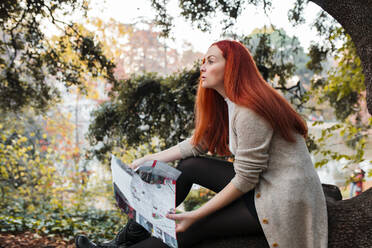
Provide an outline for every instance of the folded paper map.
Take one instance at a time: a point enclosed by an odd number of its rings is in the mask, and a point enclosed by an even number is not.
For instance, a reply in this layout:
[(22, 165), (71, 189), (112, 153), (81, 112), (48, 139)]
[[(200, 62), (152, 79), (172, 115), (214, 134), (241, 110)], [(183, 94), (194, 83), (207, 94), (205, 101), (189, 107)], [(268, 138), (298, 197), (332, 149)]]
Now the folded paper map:
[(138, 167), (135, 171), (125, 164), (119, 159), (112, 155), (111, 164), (114, 191), (116, 200), (120, 209), (126, 213), (129, 218), (133, 218), (136, 222), (140, 224), (154, 236), (160, 239), (169, 246), (177, 248), (177, 242), (175, 229), (176, 225), (175, 221), (165, 217), (167, 213), (175, 213), (175, 204), (176, 181), (181, 172), (165, 163), (158, 161), (148, 161)]

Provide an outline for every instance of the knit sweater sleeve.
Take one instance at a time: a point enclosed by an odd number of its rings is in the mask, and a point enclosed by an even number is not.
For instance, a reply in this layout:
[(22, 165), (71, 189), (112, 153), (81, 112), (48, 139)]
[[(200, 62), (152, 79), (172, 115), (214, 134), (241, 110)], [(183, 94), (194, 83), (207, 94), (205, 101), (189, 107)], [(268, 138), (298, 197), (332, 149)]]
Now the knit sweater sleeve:
[(231, 181), (234, 185), (237, 188), (244, 193), (249, 191), (255, 187), (259, 180), (259, 177), (262, 172), (267, 169), (269, 156), (269, 148), (273, 134), (273, 130), (269, 123), (250, 109), (242, 107), (239, 108), (236, 113), (233, 123), (233, 131), (236, 133), (237, 145), (235, 153), (234, 168), (236, 174)]
[(198, 145), (195, 146), (191, 144), (191, 139), (193, 138), (189, 138), (179, 143), (178, 145), (180, 149), (182, 159), (189, 157), (195, 157), (206, 153), (207, 151), (202, 149), (202, 147)]

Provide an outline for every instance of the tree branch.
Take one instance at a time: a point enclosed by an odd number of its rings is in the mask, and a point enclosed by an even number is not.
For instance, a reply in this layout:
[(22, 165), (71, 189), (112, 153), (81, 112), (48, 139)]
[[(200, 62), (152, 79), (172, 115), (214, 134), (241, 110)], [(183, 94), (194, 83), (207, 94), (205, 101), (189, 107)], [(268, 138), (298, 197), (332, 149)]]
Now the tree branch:
[(371, 59), (372, 55), (372, 19), (371, 15), (372, 11), (372, 0), (356, 0), (352, 1), (348, 0), (309, 0), (319, 6), (339, 22), (352, 39), (356, 47), (359, 56), (361, 60), (365, 77), (365, 82), (367, 97), (367, 107), (370, 114), (372, 114), (372, 63)]

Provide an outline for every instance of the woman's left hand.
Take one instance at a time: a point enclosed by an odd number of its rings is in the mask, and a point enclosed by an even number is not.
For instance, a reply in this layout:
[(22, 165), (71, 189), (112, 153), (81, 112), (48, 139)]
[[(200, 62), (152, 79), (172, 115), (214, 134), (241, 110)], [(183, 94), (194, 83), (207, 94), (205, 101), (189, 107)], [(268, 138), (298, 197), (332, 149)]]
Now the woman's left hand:
[(177, 214), (167, 214), (167, 216), (166, 217), (170, 219), (175, 220), (177, 221), (176, 228), (176, 232), (183, 232), (187, 230), (198, 218), (196, 216), (194, 211), (190, 211), (190, 212), (181, 213)]

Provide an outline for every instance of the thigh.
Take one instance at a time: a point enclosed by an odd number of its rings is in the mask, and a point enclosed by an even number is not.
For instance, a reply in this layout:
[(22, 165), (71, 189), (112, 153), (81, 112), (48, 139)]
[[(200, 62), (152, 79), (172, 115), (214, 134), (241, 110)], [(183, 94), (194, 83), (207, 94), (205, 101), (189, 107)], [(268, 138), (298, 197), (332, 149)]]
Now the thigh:
[(242, 236), (263, 234), (261, 226), (257, 219), (251, 213), (247, 208), (246, 204), (243, 198), (240, 198), (222, 209), (198, 221), (183, 233), (178, 233), (177, 236), (179, 247), (190, 247), (204, 240), (236, 236)]
[(188, 159), (181, 160), (177, 168), (182, 172), (181, 177), (177, 180), (184, 181), (191, 183), (195, 183), (219, 193), (231, 180), (234, 177), (235, 173), (232, 163), (227, 161), (217, 159), (209, 158), (197, 157), (187, 158)]

